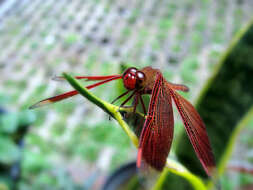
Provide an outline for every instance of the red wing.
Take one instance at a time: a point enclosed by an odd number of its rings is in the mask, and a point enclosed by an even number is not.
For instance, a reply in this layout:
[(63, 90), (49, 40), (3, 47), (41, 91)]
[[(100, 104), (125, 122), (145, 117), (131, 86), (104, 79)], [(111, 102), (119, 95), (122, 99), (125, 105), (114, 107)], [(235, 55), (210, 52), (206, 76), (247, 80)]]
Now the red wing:
[(168, 82), (167, 82), (173, 90), (180, 90), (178, 91), (188, 92), (189, 90), (190, 89), (186, 86), (181, 84), (176, 84)]
[[(46, 105), (57, 102), (70, 97), (77, 95), (79, 92), (75, 90), (58, 95), (42, 100), (36, 103), (29, 107), (29, 109), (32, 109)], [(95, 87), (111, 81), (122, 78), (122, 76), (120, 75), (111, 75), (114, 77), (108, 76), (112, 78), (109, 78), (107, 79), (96, 83), (91, 85), (86, 86), (87, 89), (91, 89)], [(107, 78), (107, 76), (102, 76), (101, 78), (93, 79), (91, 80), (101, 80), (102, 77)]]
[(58, 95), (45, 99), (42, 100), (36, 103), (29, 107), (29, 109), (33, 109), (46, 105), (57, 102), (70, 97), (74, 96), (78, 94), (78, 91), (74, 90), (72, 91), (71, 91)]
[(165, 86), (165, 82), (161, 74), (158, 72), (157, 78), (154, 85), (148, 111), (147, 118), (145, 122), (141, 133), (139, 145), (137, 163), (137, 167), (141, 168), (141, 162), (142, 160), (146, 163), (151, 166), (156, 170), (161, 171), (165, 165), (168, 154), (170, 150), (173, 134), (174, 125), (173, 114), (171, 98), (170, 94), (166, 91)]
[[(121, 77), (121, 75), (110, 75), (106, 76), (75, 76), (76, 79), (86, 79), (88, 81), (105, 80), (117, 77)], [(54, 79), (52, 80), (60, 81), (65, 80), (65, 78), (61, 76), (56, 76), (52, 78)]]
[(215, 167), (215, 163), (209, 140), (207, 134), (204, 123), (196, 110), (192, 105), (192, 104), (185, 99), (176, 92), (169, 87), (168, 88), (170, 93), (175, 103), (183, 121), (188, 136), (199, 159), (207, 174), (210, 176), (212, 172), (211, 172)]

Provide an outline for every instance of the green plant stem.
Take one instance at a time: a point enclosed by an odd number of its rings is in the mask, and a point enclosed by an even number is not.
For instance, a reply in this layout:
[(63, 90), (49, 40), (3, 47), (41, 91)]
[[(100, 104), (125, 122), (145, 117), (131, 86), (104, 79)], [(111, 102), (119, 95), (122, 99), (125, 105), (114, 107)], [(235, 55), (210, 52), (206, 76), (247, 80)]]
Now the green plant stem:
[(116, 106), (115, 106), (104, 101), (100, 99), (91, 93), (84, 87), (74, 78), (66, 73), (63, 73), (63, 76), (71, 85), (73, 87), (82, 95), (85, 97), (90, 101), (95, 104), (102, 109), (107, 113), (113, 117), (112, 112), (114, 112)]
[(65, 73), (63, 75), (66, 80), (82, 95), (88, 99), (90, 101), (95, 104), (102, 109), (111, 116), (118, 121), (118, 122), (123, 129), (136, 147), (138, 147), (138, 139), (134, 133), (123, 119), (119, 111), (120, 110), (129, 112), (132, 109), (126, 108), (124, 109), (106, 102), (101, 99), (100, 99), (91, 93), (76, 80), (76, 79)]
[(177, 175), (182, 177), (189, 181), (195, 190), (206, 190), (207, 188), (200, 178), (195, 175), (185, 168), (183, 165), (176, 161), (171, 159), (167, 159), (166, 167), (163, 171), (160, 177), (154, 187), (153, 190), (161, 190), (164, 182), (165, 179), (166, 181), (166, 175), (170, 172)]
[[(116, 120), (123, 129), (134, 145), (138, 148), (138, 139), (134, 132), (132, 131), (128, 125), (124, 120), (120, 112), (120, 111), (131, 112), (132, 112), (133, 108), (121, 108), (117, 106), (113, 105), (102, 100), (91, 93), (86, 88), (82, 86), (80, 82), (73, 77), (65, 73), (63, 75), (65, 79), (69, 82), (74, 89), (75, 89), (82, 95), (90, 101), (95, 104), (102, 109)], [(165, 177), (168, 172), (171, 172), (184, 178), (190, 182), (195, 189), (200, 190), (206, 190), (206, 188), (201, 179), (186, 169), (184, 166), (177, 162), (173, 160), (167, 158), (167, 162), (166, 167), (163, 172), (161, 176), (154, 187), (155, 190), (156, 190), (160, 189), (163, 183), (164, 183)], [(141, 116), (145, 116), (139, 112), (135, 112)]]
[(114, 114), (114, 118), (115, 118), (126, 133), (131, 140), (132, 142), (136, 147), (137, 149), (138, 147), (138, 139), (136, 135), (134, 133), (129, 127), (125, 121), (123, 120), (122, 116), (119, 111), (114, 112), (116, 113), (112, 113)]

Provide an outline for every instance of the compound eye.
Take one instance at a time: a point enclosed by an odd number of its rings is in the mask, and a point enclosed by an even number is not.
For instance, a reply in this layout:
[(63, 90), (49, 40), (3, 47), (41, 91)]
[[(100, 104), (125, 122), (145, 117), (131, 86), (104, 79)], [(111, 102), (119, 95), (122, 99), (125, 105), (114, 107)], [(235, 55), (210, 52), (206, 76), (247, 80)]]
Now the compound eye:
[(137, 73), (137, 79), (141, 81), (145, 79), (145, 74), (143, 72), (139, 71)]
[(137, 69), (133, 67), (132, 67), (128, 69), (123, 73), (123, 81), (125, 88), (131, 90), (135, 89), (136, 85), (136, 77)]
[(137, 72), (137, 68), (133, 67), (131, 67), (127, 69), (123, 74), (123, 76), (129, 73), (132, 73), (133, 74)]
[(144, 87), (143, 86), (143, 82), (144, 82), (146, 78), (144, 73), (140, 71), (137, 71), (136, 75), (137, 77), (137, 86), (135, 87), (140, 88)]

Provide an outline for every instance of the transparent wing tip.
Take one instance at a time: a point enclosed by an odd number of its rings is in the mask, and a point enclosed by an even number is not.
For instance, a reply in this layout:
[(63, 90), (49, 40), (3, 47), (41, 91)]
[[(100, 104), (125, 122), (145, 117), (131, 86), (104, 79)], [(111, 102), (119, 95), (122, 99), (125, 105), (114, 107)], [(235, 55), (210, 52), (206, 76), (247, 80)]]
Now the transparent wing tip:
[(53, 75), (52, 80), (57, 81), (61, 81), (65, 80), (65, 78), (61, 76), (54, 76)]
[(44, 100), (42, 101), (41, 101), (37, 103), (36, 103), (29, 107), (29, 109), (33, 109), (44, 106), (53, 102), (49, 100)]

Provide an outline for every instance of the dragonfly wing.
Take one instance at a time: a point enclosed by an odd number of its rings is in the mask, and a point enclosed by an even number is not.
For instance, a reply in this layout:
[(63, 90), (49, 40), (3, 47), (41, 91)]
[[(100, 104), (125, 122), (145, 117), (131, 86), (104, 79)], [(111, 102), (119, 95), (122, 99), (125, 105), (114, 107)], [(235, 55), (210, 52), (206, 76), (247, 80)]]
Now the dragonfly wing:
[(202, 165), (206, 172), (209, 176), (211, 175), (212, 171), (215, 167), (215, 162), (214, 157), (207, 134), (204, 123), (196, 110), (190, 102), (189, 102), (176, 92), (170, 88), (168, 87), (170, 93), (175, 103), (183, 121), (187, 134), (194, 149)]
[[(53, 97), (48, 98), (40, 101), (29, 107), (29, 109), (33, 109), (36, 108), (53, 103), (57, 102), (70, 97), (77, 95), (79, 92), (75, 90), (71, 91), (70, 91), (63, 94), (57, 95)], [(98, 76), (94, 78), (97, 78), (91, 80), (102, 80), (103, 78), (107, 78), (106, 80), (101, 81), (94, 84), (92, 84), (88, 86), (86, 86), (87, 89), (91, 89), (98, 86), (114, 80), (122, 78), (122, 76), (120, 75), (114, 75), (110, 76), (107, 76), (98, 78)], [(87, 79), (89, 78), (87, 77), (86, 77)], [(88, 77), (91, 78), (93, 77)], [(110, 78), (107, 77), (112, 77)]]
[(62, 100), (73, 96), (78, 94), (78, 91), (74, 90), (72, 91), (70, 91), (63, 94), (57, 95), (56, 96), (45, 99), (38, 102), (29, 107), (29, 109), (32, 109), (47, 105), (53, 103), (57, 102)]
[(186, 86), (181, 84), (176, 84), (168, 82), (167, 82), (173, 90), (180, 90), (178, 91), (188, 92), (189, 90), (190, 89)]
[(170, 150), (171, 145), (173, 136), (174, 123), (173, 116), (172, 103), (170, 94), (166, 91), (164, 77), (159, 73), (158, 73), (152, 92), (148, 110), (147, 118), (145, 121), (144, 126), (141, 133), (138, 152), (137, 165), (140, 169), (142, 161), (143, 161), (156, 170), (161, 171), (165, 165), (168, 154)]
[[(75, 76), (76, 79), (86, 79), (88, 81), (94, 81), (101, 80), (105, 80), (117, 77), (121, 77), (120, 78), (123, 76), (119, 75), (109, 75), (107, 76)], [(61, 81), (65, 80), (65, 78), (61, 76), (54, 76), (52, 79), (56, 81)]]

